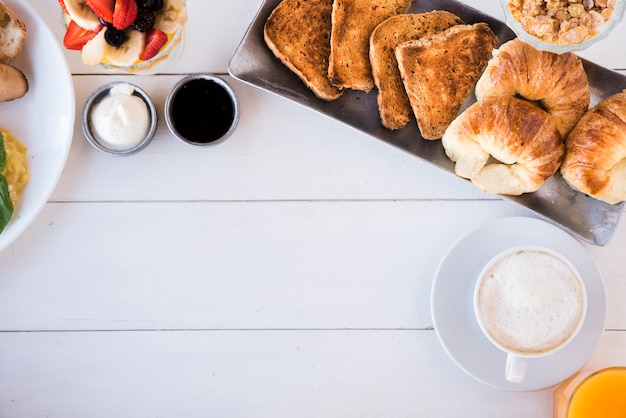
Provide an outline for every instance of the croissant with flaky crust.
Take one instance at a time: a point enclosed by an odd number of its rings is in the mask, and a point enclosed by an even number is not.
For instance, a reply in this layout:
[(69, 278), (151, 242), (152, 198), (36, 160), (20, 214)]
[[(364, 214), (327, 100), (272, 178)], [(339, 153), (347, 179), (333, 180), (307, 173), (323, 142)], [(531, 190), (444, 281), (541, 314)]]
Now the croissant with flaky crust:
[(451, 160), (455, 162), (455, 173), (461, 177), (469, 179), (481, 190), (491, 193), (510, 195), (518, 195), (538, 190), (559, 168), (564, 154), (564, 146), (562, 138), (554, 121), (545, 111), (526, 101), (510, 96), (483, 99), (475, 103), (457, 117), (443, 134), (442, 143), (446, 153)]
[(556, 54), (545, 51), (540, 51), (516, 38), (501, 45), (492, 58), (476, 86), (476, 96), (478, 100), (489, 97), (518, 95), (527, 100), (540, 102), (542, 106), (555, 121), (564, 139), (589, 107), (590, 93), (588, 79), (581, 60), (573, 53)]
[(561, 169), (561, 173), (566, 182), (575, 189), (607, 203), (614, 204), (626, 201), (626, 89), (603, 100), (585, 114), (567, 138), (566, 143), (566, 152)]

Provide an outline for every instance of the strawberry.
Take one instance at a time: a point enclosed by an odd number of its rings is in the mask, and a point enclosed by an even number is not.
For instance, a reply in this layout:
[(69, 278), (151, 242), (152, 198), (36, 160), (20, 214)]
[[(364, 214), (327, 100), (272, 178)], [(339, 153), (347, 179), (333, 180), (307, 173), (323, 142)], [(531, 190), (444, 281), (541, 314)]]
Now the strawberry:
[(110, 23), (113, 21), (113, 14), (114, 10), (115, 0), (85, 0), (86, 3), (99, 18), (104, 21)]
[(81, 50), (86, 43), (97, 35), (98, 31), (92, 31), (81, 28), (80, 26), (73, 21), (70, 21), (65, 34), (64, 38), (63, 43), (66, 48), (70, 50)]
[(62, 8), (64, 13), (67, 14), (68, 14), (67, 8), (64, 2), (64, 0), (58, 0), (58, 2)]
[(147, 31), (146, 36), (146, 44), (144, 49), (139, 58), (144, 61), (153, 58), (161, 49), (166, 43), (169, 37), (162, 31), (158, 29), (152, 28)]
[(119, 30), (124, 30), (132, 24), (136, 18), (138, 11), (138, 6), (136, 0), (116, 0), (115, 3), (112, 22), (114, 27)]

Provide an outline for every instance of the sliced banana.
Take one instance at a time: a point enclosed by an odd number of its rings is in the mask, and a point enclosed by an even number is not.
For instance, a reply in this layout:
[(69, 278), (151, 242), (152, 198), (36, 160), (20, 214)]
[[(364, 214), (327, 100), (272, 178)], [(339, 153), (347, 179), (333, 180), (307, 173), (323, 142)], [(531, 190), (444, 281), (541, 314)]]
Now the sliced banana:
[(72, 19), (70, 15), (64, 12), (63, 15), (63, 22), (66, 29), (69, 25)]
[(162, 31), (167, 34), (171, 34), (177, 31), (180, 26), (183, 25), (187, 18), (186, 5), (185, 0), (166, 0), (162, 9), (156, 13), (154, 27)]
[(109, 45), (106, 41), (104, 36), (106, 31), (103, 28), (98, 34), (84, 45), (82, 49), (82, 59), (85, 64), (94, 66), (100, 64), (103, 60), (107, 52)]
[(103, 61), (111, 65), (123, 67), (135, 64), (145, 47), (145, 34), (141, 32), (129, 29), (125, 30), (126, 39), (120, 47), (114, 47), (107, 44), (108, 48), (106, 49), (105, 56)]
[(86, 3), (84, 0), (64, 0), (64, 2), (67, 12), (71, 18), (77, 25), (86, 30), (95, 31), (101, 27), (101, 24), (98, 18), (92, 10)]

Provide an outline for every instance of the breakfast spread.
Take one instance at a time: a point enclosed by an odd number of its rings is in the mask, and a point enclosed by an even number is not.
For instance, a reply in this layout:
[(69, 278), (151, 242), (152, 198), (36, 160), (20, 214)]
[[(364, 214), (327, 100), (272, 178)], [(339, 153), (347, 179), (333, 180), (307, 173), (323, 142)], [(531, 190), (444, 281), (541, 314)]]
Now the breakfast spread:
[[(82, 61), (88, 65), (103, 65), (123, 69), (128, 72), (149, 69), (166, 59), (169, 51), (181, 41), (179, 31), (187, 18), (185, 0), (59, 0), (67, 22), (67, 27), (63, 42), (66, 49), (82, 51)], [(149, 65), (138, 67), (142, 63), (149, 63)]]
[(590, 90), (587, 76), (580, 59), (572, 53), (556, 54), (545, 51), (539, 51), (518, 39), (514, 39), (503, 44), (494, 53), (494, 57), (489, 63), (476, 85), (475, 91), (477, 99), (507, 95), (518, 95), (530, 101), (539, 101), (543, 107), (555, 121), (564, 139), (588, 108), (590, 103)]
[(7, 130), (0, 129), (0, 234), (10, 221), (15, 208), (20, 200), (22, 193), (29, 179), (29, 172), (27, 160), (27, 150), (25, 146)]
[(424, 139), (440, 139), (447, 128), (457, 115), (463, 103), (469, 95), (498, 42), (497, 38), (485, 22), (472, 25), (455, 25), (437, 34), (425, 36), (418, 39), (400, 44), (396, 49), (396, 56), (402, 79), (421, 133)]
[[(475, 103), (454, 120), (443, 136), (442, 141), (446, 154), (455, 163), (455, 174), (468, 179), (481, 190), (491, 193), (510, 195), (518, 195), (538, 190), (559, 168), (564, 152), (563, 140), (554, 121), (545, 111), (526, 101), (510, 96), (487, 98)], [(496, 161), (491, 161), (492, 156)]]
[(394, 130), (403, 128), (409, 121), (412, 110), (402, 79), (395, 54), (395, 49), (404, 42), (421, 38), (421, 37), (441, 32), (455, 25), (464, 24), (458, 16), (446, 11), (433, 11), (425, 13), (411, 13), (396, 15), (384, 21), (374, 29), (370, 38), (370, 48), (369, 52), (373, 78), (378, 92), (377, 101), (381, 122), (386, 128)]
[(588, 40), (598, 34), (603, 24), (610, 19), (615, 8), (616, 0), (508, 0), (508, 5), (514, 18), (518, 21), (525, 31), (544, 42), (559, 45), (570, 45), (579, 44)]
[(560, 171), (566, 182), (575, 189), (602, 201), (612, 204), (626, 201), (626, 90), (615, 94), (603, 100), (587, 112), (583, 116), (566, 140), (566, 153)]
[(107, 148), (116, 151), (128, 150), (137, 146), (146, 136), (150, 127), (150, 114), (144, 101), (134, 94), (134, 87), (128, 84), (118, 84), (112, 88), (107, 96), (100, 100), (92, 111), (91, 116), (92, 127), (97, 141)]
[(19, 69), (8, 63), (19, 56), (26, 40), (27, 32), (27, 26), (5, 3), (0, 0), (0, 102), (15, 100), (24, 96), (28, 90), (28, 82), (23, 72)]
[[(402, 129), (413, 115), (422, 139), (434, 140), (443, 138), (444, 153), (454, 162), (457, 175), (469, 179), (483, 191), (505, 195), (518, 195), (537, 191), (560, 167), (564, 154), (564, 141), (590, 106), (591, 94), (587, 73), (580, 58), (570, 52), (561, 54), (539, 50), (517, 38), (498, 46), (497, 37), (486, 23), (465, 24), (459, 16), (438, 10), (415, 13), (405, 12), (411, 4), (394, 2), (374, 5), (363, 0), (327, 0), (316, 3), (319, 14), (311, 21), (308, 1), (282, 0), (274, 9), (264, 25), (264, 41), (277, 58), (299, 77), (316, 96), (327, 101), (339, 99), (347, 89), (368, 91), (372, 88), (365, 79), (371, 79), (378, 91), (377, 104), (381, 124), (389, 130)], [(584, 0), (587, 15), (594, 15), (601, 6), (605, 17), (614, 6), (611, 0), (606, 4)], [(362, 65), (363, 50), (361, 40), (369, 38), (369, 67)], [(477, 102), (459, 114), (473, 91)], [(571, 13), (576, 13), (578, 1), (569, 1)], [(548, 8), (563, 7), (562, 1), (550, 2)], [(379, 12), (362, 17), (368, 7)], [(533, 4), (542, 8), (543, 0), (534, 0)], [(521, 128), (520, 123), (530, 125), (533, 129)], [(352, 11), (353, 17), (344, 16), (346, 10)]]
[(348, 88), (368, 92), (374, 87), (374, 83), (369, 56), (370, 44), (370, 37), (376, 26), (392, 16), (407, 12), (413, 0), (373, 0), (369, 1), (357, 0), (337, 0), (333, 2), (328, 75), (332, 84), (342, 89)]

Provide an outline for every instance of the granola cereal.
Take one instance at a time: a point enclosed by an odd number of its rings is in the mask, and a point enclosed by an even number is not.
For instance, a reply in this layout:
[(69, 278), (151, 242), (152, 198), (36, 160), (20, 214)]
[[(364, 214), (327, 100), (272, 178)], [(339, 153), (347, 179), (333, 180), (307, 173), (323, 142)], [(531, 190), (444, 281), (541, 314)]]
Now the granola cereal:
[(610, 19), (616, 5), (616, 0), (507, 0), (513, 16), (520, 24), (525, 31), (544, 42), (559, 45), (570, 45), (579, 44), (588, 40), (597, 34), (604, 23)]

